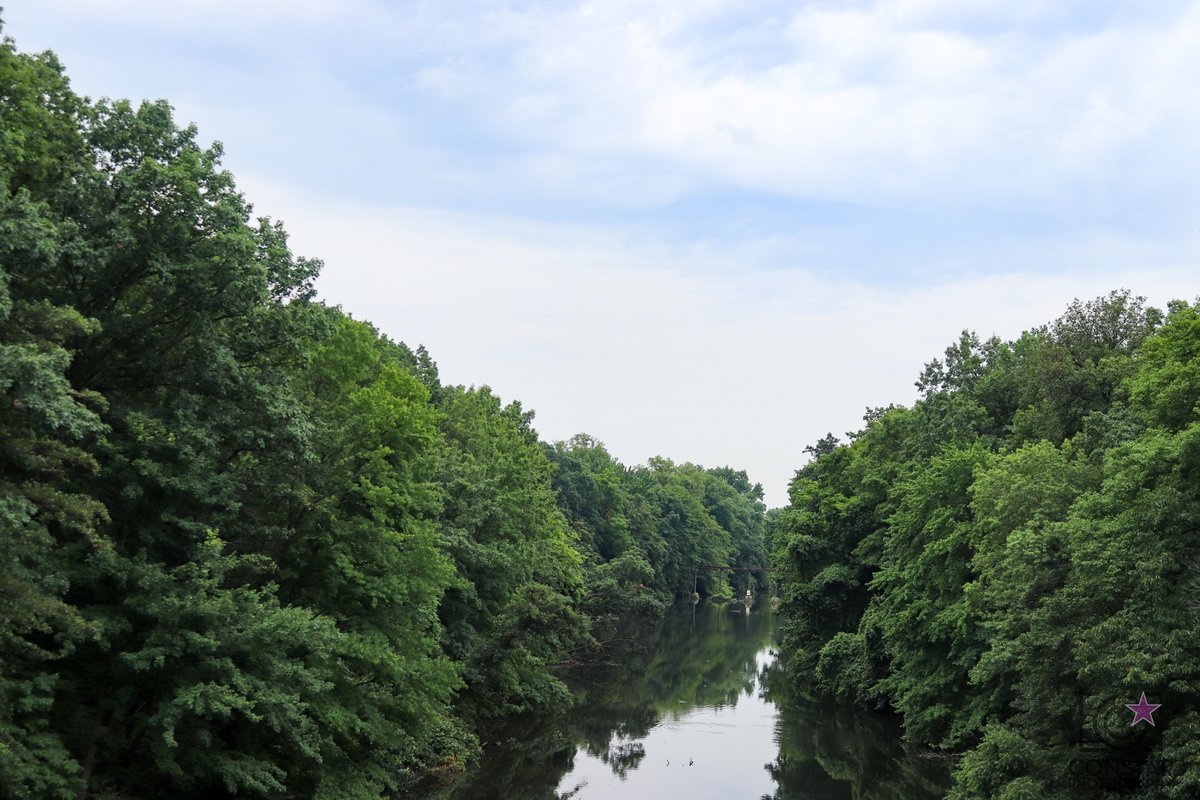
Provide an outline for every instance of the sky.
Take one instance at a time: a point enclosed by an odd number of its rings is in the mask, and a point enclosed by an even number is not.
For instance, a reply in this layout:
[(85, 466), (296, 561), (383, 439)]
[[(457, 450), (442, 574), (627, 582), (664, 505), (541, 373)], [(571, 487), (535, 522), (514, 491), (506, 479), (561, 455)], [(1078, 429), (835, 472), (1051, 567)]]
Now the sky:
[(535, 427), (548, 442), (586, 431), (629, 466), (654, 456), (747, 470), (772, 507), (787, 504), (787, 485), (817, 438), (859, 430), (865, 408), (914, 401), (916, 375), (966, 329), (1008, 339), (1059, 316), (1070, 302), (1126, 288), (1158, 305), (1200, 294), (1200, 2), (1080, 0), (931, 0), (787, 2), (383, 2), (379, 0), (42, 0), (8, 1), (0, 17), (21, 51), (54, 50), (78, 91), (94, 98), (168, 99), (204, 142), (221, 141), (226, 165), (258, 214), (284, 221), (294, 252), (324, 260), (319, 296), (399, 340), (428, 347), (447, 383), (488, 386), (536, 412)]

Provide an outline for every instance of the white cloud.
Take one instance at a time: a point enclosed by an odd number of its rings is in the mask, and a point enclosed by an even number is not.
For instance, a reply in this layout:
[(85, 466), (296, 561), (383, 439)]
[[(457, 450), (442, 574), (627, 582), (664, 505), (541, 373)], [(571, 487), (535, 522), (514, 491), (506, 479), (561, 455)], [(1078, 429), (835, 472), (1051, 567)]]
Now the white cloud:
[[(879, 287), (823, 278), (801, 270), (766, 270), (747, 264), (737, 248), (700, 253), (633, 247), (603, 229), (532, 224), (518, 219), (438, 214), (420, 210), (318, 203), (261, 180), (244, 181), (253, 196), (287, 220), (297, 252), (326, 255), (328, 266), (319, 286), (323, 297), (410, 344), (426, 343), (448, 382), (484, 384), (536, 411), (540, 435), (553, 441), (583, 431), (602, 439), (626, 464), (640, 463), (652, 455), (746, 469), (767, 488), (770, 504), (785, 503), (787, 481), (805, 459), (802, 448), (826, 433), (859, 429), (864, 407), (913, 401), (913, 382), (923, 363), (940, 355), (964, 327), (1007, 338), (1058, 316), (1075, 296), (1088, 299), (1125, 286), (1158, 302), (1200, 294), (1200, 274), (1165, 263), (1139, 263), (1082, 274), (1044, 275), (1022, 272), (952, 280), (922, 287)], [(1120, 244), (1101, 240), (1085, 244), (1102, 250)]]
[[(451, 382), (483, 382), (537, 410), (539, 431), (552, 439), (587, 430), (631, 464), (654, 455), (748, 468), (777, 505), (807, 443), (859, 427), (863, 407), (911, 400), (917, 371), (967, 327), (1007, 337), (1057, 316), (1070, 300), (1126, 286), (1158, 301), (1196, 295), (1200, 241), (1200, 2), (1129, 4), (904, 0), (874, 3), (597, 2), (503, 7), (492, 3), (288, 2), (184, 2), (48, 0), (6, 8), (7, 31), (26, 50), (54, 47), (79, 88), (94, 95), (171, 98), (206, 137), (226, 141), (229, 164), (259, 211), (284, 219), (299, 251), (327, 259), (322, 294), (398, 338), (428, 345)], [(746, 191), (805, 200), (802, 210), (709, 232), (686, 211), (717, 198), (702, 220), (716, 219)], [(589, 219), (589, 225), (551, 224), (552, 219)]]
[[(608, 154), (652, 156), (686, 171), (743, 187), (794, 195), (868, 202), (918, 202), (937, 205), (1062, 202), (1106, 182), (1138, 184), (1128, 159), (1172, 165), (1195, 176), (1191, 145), (1200, 133), (1194, 76), (1200, 68), (1200, 5), (1179, 5), (1177, 14), (1138, 25), (1120, 20), (1094, 31), (1047, 33), (1036, 30), (1038, 15), (1027, 6), (1021, 13), (1032, 30), (1002, 28), (985, 32), (940, 21), (957, 3), (912, 3), (904, 5), (804, 6), (772, 34), (756, 32), (756, 44), (775, 53), (767, 66), (710, 59), (715, 43), (738, 32), (705, 28), (708, 17), (730, 11), (715, 4), (670, 14), (609, 4), (492, 15), (479, 28), (456, 27), (433, 51), (451, 53), (461, 47), (505, 53), (499, 60), (437, 65), (438, 84), (472, 98), (471, 118), (520, 141), (579, 158)], [(1057, 21), (1054, 9), (1040, 15)]]
[[(56, 26), (83, 51), (95, 46), (96, 29), (123, 51), (87, 63), (116, 80), (120, 62), (130, 61), (145, 95), (176, 97), (195, 85), (197, 110), (224, 104), (255, 117), (280, 120), (296, 153), (309, 152), (329, 170), (343, 162), (347, 172), (385, 174), (404, 198), (413, 196), (408, 182), (452, 186), (494, 208), (504, 207), (506, 184), (514, 197), (546, 208), (567, 199), (621, 211), (673, 202), (703, 183), (808, 199), (878, 205), (1021, 210), (1122, 224), (1122, 202), (1200, 210), (1200, 83), (1200, 2), (1159, 3), (1139, 16), (1097, 3), (1058, 4), (957, 2), (951, 0), (756, 6), (734, 3), (596, 3), (507, 6), (484, 3), (395, 4), (378, 1), (114, 3), (48, 0), (39, 11), (11, 10), (13, 33), (28, 17), (44, 35)], [(204, 129), (236, 145), (237, 126), (215, 113)], [(364, 130), (376, 136), (368, 153), (356, 147)], [(222, 78), (207, 79), (209, 61)]]

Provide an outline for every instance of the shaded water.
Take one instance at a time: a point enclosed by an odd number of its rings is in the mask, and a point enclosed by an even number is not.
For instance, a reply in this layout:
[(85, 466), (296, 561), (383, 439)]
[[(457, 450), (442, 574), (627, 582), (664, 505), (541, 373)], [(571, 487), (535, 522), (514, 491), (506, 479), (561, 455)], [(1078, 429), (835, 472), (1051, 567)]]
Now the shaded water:
[(629, 648), (614, 666), (575, 671), (566, 677), (581, 701), (567, 713), (515, 721), (489, 735), (479, 769), (443, 797), (449, 800), (504, 798), (600, 800), (650, 798), (816, 800), (938, 800), (949, 790), (949, 763), (902, 746), (896, 721), (790, 693), (774, 658), (775, 615), (703, 604), (672, 609), (645, 648)]

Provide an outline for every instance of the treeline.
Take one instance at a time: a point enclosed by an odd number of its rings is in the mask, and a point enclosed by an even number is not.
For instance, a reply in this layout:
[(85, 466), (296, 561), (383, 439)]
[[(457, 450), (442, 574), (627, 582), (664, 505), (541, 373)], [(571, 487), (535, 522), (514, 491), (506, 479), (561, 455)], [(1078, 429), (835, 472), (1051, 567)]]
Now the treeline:
[[(1059, 319), (1008, 342), (967, 333), (919, 376), (921, 399), (912, 406), (871, 409), (845, 445), (830, 435), (809, 449), (815, 456), (790, 485), (790, 505), (769, 518), (775, 562), (797, 575), (785, 591), (786, 651), (794, 679), (857, 703), (896, 710), (910, 739), (964, 753), (951, 798), (1075, 798), (1113, 795), (1181, 800), (1200, 796), (1200, 496), (1200, 304), (1172, 301), (1165, 314), (1123, 291), (1085, 303), (1077, 301)], [(1160, 706), (1154, 725), (1132, 725), (1131, 705), (1143, 694)]]
[(627, 469), (586, 436), (552, 446), (539, 442), (530, 413), (485, 389), (442, 385), (433, 359), (314, 299), (319, 262), (293, 256), (281, 225), (258, 219), (220, 164), (221, 149), (197, 145), (195, 128), (176, 126), (167, 103), (92, 102), (73, 93), (53, 54), (24, 55), (5, 39), (0, 62), (0, 796), (13, 798), (290, 797), (377, 799), (430, 774), (453, 776), (478, 752), (477, 729), (498, 718), (570, 700), (555, 665), (595, 655), (607, 619), (632, 612), (653, 616), (676, 594), (690, 593), (699, 563), (764, 564), (762, 493), (740, 472), (655, 461)]

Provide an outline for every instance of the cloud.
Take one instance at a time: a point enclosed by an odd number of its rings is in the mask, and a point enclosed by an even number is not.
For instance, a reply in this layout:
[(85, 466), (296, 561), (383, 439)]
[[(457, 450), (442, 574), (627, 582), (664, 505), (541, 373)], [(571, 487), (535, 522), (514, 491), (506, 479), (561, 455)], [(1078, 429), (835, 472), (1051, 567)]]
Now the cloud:
[[(597, 211), (631, 214), (680, 201), (707, 185), (809, 201), (934, 209), (1018, 210), (1127, 227), (1146, 220), (1123, 212), (1135, 203), (1177, 222), (1200, 208), (1200, 163), (1193, 157), (1200, 126), (1200, 3), (1166, 1), (1135, 15), (1120, 3), (1016, 3), (998, 13), (994, 4), (943, 0), (785, 4), (626, 2), (497, 5), (490, 3), (391, 4), (382, 2), (148, 3), (131, 0), (106, 5), (55, 0), (41, 14), (66, 16), (119, 40), (170, 41), (173, 51), (155, 50), (165, 75), (185, 70), (184, 86), (198, 85), (197, 110), (227, 103), (245, 114), (278, 120), (297, 152), (309, 152), (315, 179), (347, 195), (374, 175), (387, 178), (379, 199), (408, 204), (423, 196), (455, 208), (468, 201), (491, 210), (515, 207), (547, 215), (567, 201)], [(215, 64), (220, 80), (205, 80), (201, 61)], [(144, 47), (123, 48), (123, 58), (135, 61)], [(270, 159), (270, 152), (248, 143), (256, 159)]]
[(540, 433), (554, 440), (583, 430), (605, 440), (627, 464), (655, 455), (748, 468), (777, 505), (807, 443), (859, 427), (863, 407), (912, 400), (915, 375), (966, 327), (1008, 338), (1057, 316), (1070, 301), (1126, 286), (1158, 302), (1196, 295), (1200, 207), (1200, 4), (951, 0), (744, 4), (729, 0), (560, 3), (393, 3), (374, 0), (244, 3), (47, 0), (6, 9), (7, 30), (24, 50), (57, 49), (77, 87), (93, 95), (169, 97), (204, 136), (225, 141), (228, 164), (259, 211), (284, 219), (298, 251), (327, 260), (322, 295), (402, 340), (427, 343), (449, 381), (487, 384), (537, 410)]
[(785, 503), (787, 481), (806, 458), (802, 448), (826, 433), (858, 430), (865, 407), (912, 402), (921, 365), (942, 353), (964, 328), (1008, 338), (1059, 316), (1074, 297), (1089, 299), (1125, 286), (1159, 303), (1200, 293), (1197, 272), (1163, 262), (1056, 275), (1017, 271), (904, 287), (880, 287), (803, 271), (756, 268), (736, 246), (706, 250), (633, 245), (604, 228), (534, 223), (514, 218), (323, 202), (251, 177), (248, 192), (288, 221), (296, 251), (325, 256), (328, 264), (318, 287), (323, 297), (372, 322), (394, 338), (428, 346), (448, 383), (489, 384), (505, 397), (537, 411), (537, 429), (546, 440), (565, 439), (582, 430), (601, 439), (627, 464), (641, 463), (653, 455), (746, 469), (766, 487), (771, 505)]
[(1179, 168), (1194, 175), (1190, 154), (1200, 123), (1193, 76), (1200, 67), (1199, 7), (1177, 3), (1175, 13), (1133, 23), (1118, 16), (1079, 30), (1056, 11), (1020, 7), (1027, 31), (977, 10), (975, 18), (950, 3), (813, 4), (754, 17), (732, 14), (730, 5), (713, 3), (668, 12), (662, 5), (595, 4), (485, 13), (481, 23), (438, 27), (427, 47), (432, 62), (419, 85), (429, 103), (448, 102), (492, 138), (567, 158), (647, 157), (723, 184), (786, 195), (867, 203), (1018, 205), (1050, 209), (1088, 196), (1094, 188), (1145, 190), (1132, 164)]

